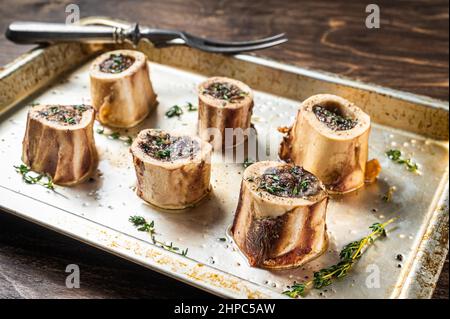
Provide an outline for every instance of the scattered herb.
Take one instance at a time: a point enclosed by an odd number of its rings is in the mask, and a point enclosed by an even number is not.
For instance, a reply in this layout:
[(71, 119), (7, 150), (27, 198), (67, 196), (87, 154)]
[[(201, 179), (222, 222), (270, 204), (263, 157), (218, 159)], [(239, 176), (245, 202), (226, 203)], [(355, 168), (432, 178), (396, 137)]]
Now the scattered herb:
[(190, 111), (195, 111), (199, 109), (191, 103), (189, 101), (186, 106), (189, 112)]
[(418, 172), (419, 167), (417, 163), (415, 163), (410, 159), (406, 159), (402, 157), (402, 152), (396, 149), (392, 149), (386, 152), (387, 157), (397, 164), (401, 164), (405, 165), (406, 169), (411, 172), (415, 173)]
[(389, 187), (388, 191), (384, 194), (382, 198), (383, 200), (383, 201), (387, 202), (391, 202), (393, 197), (394, 192), (396, 191), (396, 187), (394, 186), (390, 186), (392, 187)]
[(255, 163), (255, 162), (251, 160), (248, 158), (246, 158), (243, 163), (243, 167), (246, 168), (250, 166)]
[(146, 232), (150, 234), (153, 244), (157, 245), (157, 246), (172, 252), (174, 252), (183, 256), (187, 256), (188, 249), (180, 250), (180, 248), (173, 245), (173, 243), (167, 244), (156, 239), (155, 223), (152, 220), (149, 224), (144, 217), (140, 216), (130, 216), (129, 221), (135, 226), (138, 231)]
[(52, 179), (49, 175), (43, 174), (39, 174), (32, 172), (30, 168), (27, 166), (23, 164), (14, 167), (16, 170), (16, 172), (20, 173), (22, 176), (23, 181), (28, 184), (37, 184), (51, 190), (54, 190), (54, 185)]
[(302, 180), (300, 183), (300, 187), (303, 192), (304, 192), (309, 188), (310, 182), (309, 180)]
[(217, 239), (222, 242), (226, 242), (228, 240), (226, 238), (222, 237)]
[(101, 134), (99, 135), (104, 135), (111, 139), (116, 140), (118, 139), (124, 142), (125, 144), (130, 145), (132, 144), (133, 140), (134, 139), (130, 136), (123, 136), (118, 132), (106, 133), (104, 128), (102, 127), (96, 129), (96, 133)]
[[(174, 105), (164, 114), (169, 118), (171, 118), (175, 116), (180, 117), (184, 112), (182, 108), (178, 105)], [(190, 112), (198, 110), (198, 108), (191, 103), (189, 102), (187, 102), (187, 103), (184, 107)]]
[(69, 117), (65, 119), (64, 122), (72, 125), (77, 123), (76, 122), (76, 121), (73, 117)]
[(175, 105), (171, 107), (165, 114), (168, 118), (171, 118), (175, 116), (181, 116), (183, 113), (183, 111), (181, 107), (177, 105)]
[(73, 108), (81, 112), (83, 112), (87, 110), (87, 107), (85, 105), (81, 104), (82, 105), (76, 105), (72, 106), (75, 107)]
[(293, 298), (304, 297), (311, 288), (318, 289), (331, 285), (333, 280), (345, 277), (348, 273), (361, 257), (368, 247), (376, 240), (382, 237), (386, 237), (387, 233), (385, 228), (395, 220), (394, 218), (382, 224), (380, 223), (376, 223), (369, 227), (372, 231), (369, 235), (357, 241), (352, 242), (346, 245), (341, 251), (339, 255), (340, 261), (336, 264), (330, 267), (315, 272), (312, 280), (302, 283), (295, 283), (287, 290), (282, 293)]
[(171, 153), (170, 149), (162, 149), (164, 150), (159, 150), (155, 153), (156, 157), (157, 157), (161, 159), (165, 158), (169, 158), (171, 154)]
[(118, 132), (114, 132), (112, 133), (108, 136), (112, 139), (119, 139), (120, 137), (120, 133)]

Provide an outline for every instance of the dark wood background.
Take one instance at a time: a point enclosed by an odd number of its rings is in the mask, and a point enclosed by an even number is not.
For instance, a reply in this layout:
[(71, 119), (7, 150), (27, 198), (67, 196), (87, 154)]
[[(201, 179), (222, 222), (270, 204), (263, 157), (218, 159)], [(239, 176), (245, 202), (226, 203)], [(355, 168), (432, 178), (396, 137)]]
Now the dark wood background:
[[(130, 1), (17, 0), (0, 2), (0, 29), (4, 31), (8, 23), (14, 20), (65, 21), (65, 6), (70, 3), (78, 3), (82, 16), (99, 15), (112, 16), (153, 26), (186, 30), (199, 35), (227, 39), (242, 39), (263, 36), (286, 31), (290, 41), (285, 45), (255, 54), (299, 66), (331, 72), (393, 88), (442, 99), (448, 101), (449, 71), (449, 0), (411, 1), (376, 0), (381, 9), (381, 28), (369, 30), (365, 26), (365, 6), (371, 1), (322, 0), (302, 1), (250, 1), (172, 0)], [(210, 295), (57, 234), (19, 219), (8, 214), (0, 212), (0, 297), (9, 298), (178, 298), (210, 298)], [(0, 65), (4, 65), (28, 50), (30, 46), (18, 46), (10, 43), (0, 34)], [(69, 264), (81, 265), (81, 289), (65, 289), (65, 267)], [(433, 298), (448, 298), (448, 260)]]

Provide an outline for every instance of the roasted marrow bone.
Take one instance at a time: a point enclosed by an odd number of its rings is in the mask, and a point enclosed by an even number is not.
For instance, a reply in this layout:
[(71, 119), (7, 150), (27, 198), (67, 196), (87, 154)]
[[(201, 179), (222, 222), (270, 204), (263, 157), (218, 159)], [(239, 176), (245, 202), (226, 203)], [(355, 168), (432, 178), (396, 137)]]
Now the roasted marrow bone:
[(248, 136), (253, 106), (253, 94), (251, 89), (245, 84), (239, 81), (223, 77), (212, 77), (199, 85), (198, 90), (199, 103), (198, 122), (198, 132), (201, 139), (211, 143), (214, 149), (221, 149), (239, 144), (245, 141)]
[(344, 193), (352, 191), (364, 185), (365, 179), (366, 164), (368, 157), (368, 142), (371, 124), (370, 117), (354, 104), (338, 96), (326, 94), (312, 96), (303, 102), (298, 112), (297, 118), (293, 126), (289, 129), (280, 146), (279, 156), (283, 160), (300, 165), (317, 176), (325, 185), (330, 193)]
[(326, 212), (328, 201), (328, 195), (322, 183), (312, 174), (298, 166), (279, 162), (263, 161), (251, 165), (245, 170), (241, 187), (240, 195), (231, 232), (235, 242), (247, 258), (251, 266), (274, 269), (284, 269), (297, 267), (319, 256), (327, 249), (328, 239), (326, 231)]
[(34, 171), (47, 174), (51, 176), (55, 184), (64, 185), (72, 185), (80, 183), (90, 176), (96, 170), (98, 159), (93, 133), (93, 126), (95, 118), (95, 111), (91, 106), (85, 105), (35, 105), (28, 113), (26, 132), (23, 141), (22, 161)]
[(210, 175), (211, 167), (210, 158), (212, 149), (210, 144), (202, 141), (198, 137), (172, 134), (157, 129), (147, 129), (140, 132), (130, 148), (133, 157), (137, 178), (137, 193), (144, 201), (159, 207), (169, 209), (182, 209), (193, 205), (205, 197), (210, 192)]
[(129, 50), (118, 50), (103, 54), (96, 59), (91, 66), (90, 72), (91, 94), (93, 105), (97, 111), (97, 118), (102, 124), (114, 127), (119, 127), (123, 128), (132, 127), (144, 120), (151, 110), (155, 108), (157, 103), (155, 94), (149, 76), (149, 68), (146, 56), (141, 52)]

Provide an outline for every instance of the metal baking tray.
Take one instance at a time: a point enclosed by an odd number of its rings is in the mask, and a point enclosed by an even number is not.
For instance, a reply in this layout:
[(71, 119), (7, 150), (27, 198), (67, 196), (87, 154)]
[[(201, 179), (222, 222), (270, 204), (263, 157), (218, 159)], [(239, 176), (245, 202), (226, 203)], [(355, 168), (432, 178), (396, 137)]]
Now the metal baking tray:
[[(150, 61), (151, 78), (159, 100), (158, 110), (137, 128), (122, 133), (132, 135), (142, 128), (155, 127), (195, 132), (197, 112), (186, 112), (179, 118), (167, 118), (163, 115), (171, 105), (197, 101), (195, 86), (208, 76), (221, 75), (242, 80), (256, 90), (253, 123), (260, 136), (268, 136), (278, 142), (283, 137), (275, 131), (278, 126), (290, 125), (293, 121), (300, 102), (311, 95), (319, 93), (337, 94), (354, 102), (369, 113), (374, 123), (370, 138), (370, 158), (378, 158), (383, 168), (378, 182), (345, 196), (334, 198), (330, 203), (327, 219), (330, 241), (329, 252), (297, 270), (269, 271), (250, 267), (227, 235), (236, 205), (243, 168), (241, 164), (213, 163), (212, 176), (213, 193), (197, 207), (179, 212), (163, 211), (147, 205), (134, 194), (135, 175), (127, 145), (119, 140), (112, 140), (103, 135), (95, 134), (100, 157), (99, 171), (94, 180), (72, 188), (57, 187), (57, 194), (39, 186), (24, 184), (12, 166), (21, 164), (21, 145), (28, 106), (33, 102), (50, 103), (89, 103), (88, 62), (105, 50), (128, 47), (124, 45), (59, 44), (38, 48), (20, 57), (0, 71), (0, 207), (18, 216), (217, 295), (232, 298), (283, 298), (282, 291), (294, 281), (302, 281), (314, 271), (335, 262), (342, 246), (365, 235), (372, 223), (386, 220), (394, 216), (399, 217), (386, 239), (378, 241), (370, 248), (347, 278), (337, 281), (322, 291), (311, 291), (307, 298), (430, 298), (448, 250), (448, 102), (441, 101), (353, 81), (330, 74), (303, 69), (248, 55), (229, 56), (209, 54), (182, 46), (156, 49), (148, 42), (141, 42), (138, 49), (147, 54)], [(130, 215), (141, 215), (155, 223), (159, 239), (190, 250), (186, 257), (154, 246), (148, 234), (137, 231), (128, 221)], [(385, 151), (393, 146), (410, 155), (420, 164), (422, 175), (411, 174), (385, 157)], [(91, 24), (123, 25), (127, 23), (105, 18), (87, 18), (82, 23)], [(365, 284), (369, 275), (373, 271), (374, 264), (380, 275), (380, 287)], [(397, 188), (392, 202), (385, 203), (381, 197), (391, 185)], [(400, 263), (395, 257), (401, 253), (405, 258)]]

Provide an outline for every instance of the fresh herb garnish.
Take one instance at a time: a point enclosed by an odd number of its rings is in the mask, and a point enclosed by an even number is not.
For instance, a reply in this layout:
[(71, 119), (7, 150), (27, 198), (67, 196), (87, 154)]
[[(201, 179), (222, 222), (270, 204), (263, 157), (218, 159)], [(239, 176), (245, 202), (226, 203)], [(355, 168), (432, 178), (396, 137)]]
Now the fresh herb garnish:
[(156, 157), (161, 158), (159, 159), (169, 158), (171, 154), (171, 153), (170, 149), (166, 148), (167, 149), (159, 150), (155, 153)]
[(174, 252), (183, 256), (187, 256), (188, 248), (182, 250), (178, 247), (174, 246), (173, 243), (167, 244), (156, 239), (155, 223), (152, 220), (149, 224), (144, 217), (140, 216), (130, 216), (129, 221), (136, 227), (138, 231), (146, 232), (150, 234), (153, 244), (157, 245), (157, 246), (172, 252)]
[(308, 188), (310, 184), (310, 181), (308, 180), (302, 180), (300, 183), (300, 187), (303, 192), (305, 192)]
[(16, 172), (20, 173), (22, 176), (23, 181), (28, 184), (37, 184), (51, 190), (54, 190), (54, 185), (52, 179), (49, 175), (43, 174), (38, 174), (31, 171), (31, 168), (23, 164), (14, 167), (16, 170)]
[[(178, 105), (174, 105), (164, 114), (169, 118), (171, 118), (175, 116), (180, 117), (184, 112), (182, 108)], [(198, 110), (198, 108), (191, 103), (189, 102), (187, 102), (187, 103), (184, 107), (190, 112)]]
[(107, 136), (110, 139), (116, 140), (118, 139), (124, 142), (125, 144), (130, 145), (132, 144), (133, 140), (134, 139), (130, 136), (123, 136), (118, 132), (106, 133), (104, 128), (102, 127), (96, 129), (96, 133), (98, 134)]
[(402, 152), (396, 149), (392, 149), (386, 152), (387, 157), (397, 164), (401, 164), (405, 165), (405, 166), (408, 171), (416, 173), (416, 171), (417, 173), (419, 168), (417, 163), (415, 163), (410, 159), (406, 159), (402, 157)]
[(243, 167), (246, 168), (250, 166), (255, 163), (254, 161), (249, 159), (250, 158), (246, 158), (243, 163)]
[(69, 118), (65, 118), (64, 121), (65, 123), (72, 124), (70, 125), (76, 124), (76, 120), (72, 117), (67, 117)]
[(177, 105), (173, 105), (165, 114), (168, 118), (171, 118), (175, 116), (181, 116), (183, 113), (183, 111), (181, 107)]
[(74, 105), (74, 109), (78, 110), (79, 112), (83, 112), (87, 110), (86, 106), (82, 104), (80, 105)]
[(376, 240), (387, 235), (386, 226), (392, 223), (396, 219), (394, 218), (384, 223), (375, 223), (369, 227), (372, 231), (369, 235), (357, 241), (352, 242), (346, 245), (341, 251), (339, 255), (340, 261), (336, 264), (330, 267), (322, 269), (314, 273), (313, 279), (309, 281), (301, 283), (295, 283), (287, 290), (282, 293), (293, 298), (304, 297), (311, 288), (318, 289), (331, 285), (333, 280), (345, 277), (361, 257), (368, 247)]
[(391, 188), (390, 186), (388, 190), (383, 196), (383, 198), (382, 196), (383, 201), (387, 202), (391, 202), (395, 191), (396, 191), (396, 187), (395, 186), (391, 186)]
[(186, 106), (189, 112), (190, 111), (195, 111), (199, 109), (191, 103), (189, 101)]
[(109, 133), (109, 137), (112, 139), (119, 139), (120, 135), (120, 133), (118, 132), (114, 132), (110, 134)]

